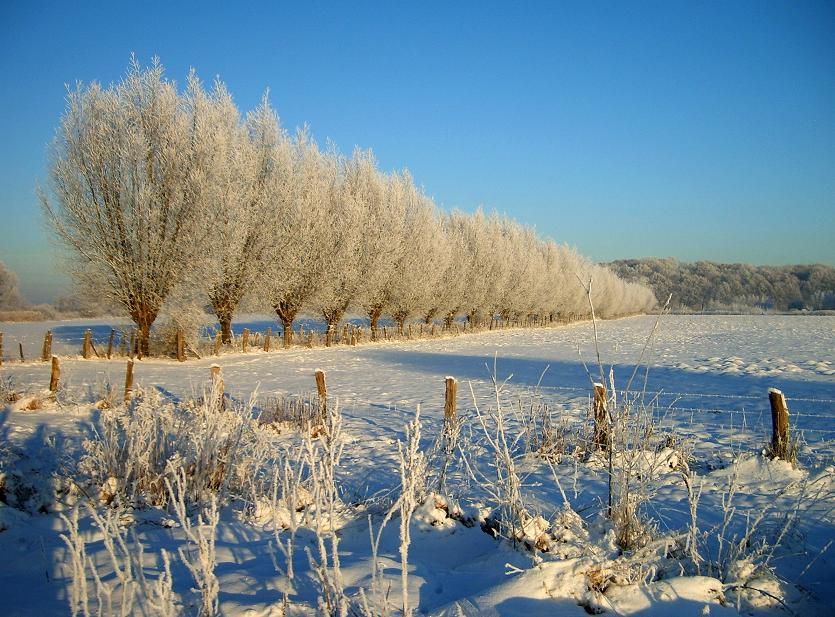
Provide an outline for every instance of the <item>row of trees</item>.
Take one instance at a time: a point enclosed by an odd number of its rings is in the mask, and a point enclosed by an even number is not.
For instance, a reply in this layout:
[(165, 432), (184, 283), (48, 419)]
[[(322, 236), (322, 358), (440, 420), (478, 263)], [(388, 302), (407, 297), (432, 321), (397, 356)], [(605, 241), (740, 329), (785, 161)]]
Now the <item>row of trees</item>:
[(71, 254), (74, 274), (92, 293), (104, 295), (123, 308), (138, 327), (141, 348), (146, 353), (150, 329), (162, 309), (182, 288), (205, 295), (220, 324), (224, 340), (229, 340), (233, 315), (246, 297), (276, 313), (288, 338), (295, 318), (303, 312), (317, 313), (333, 327), (351, 310), (367, 314), (374, 330), (380, 317), (387, 314), (402, 323), (409, 318), (453, 320), (459, 314), (475, 321), (490, 316), (586, 312), (587, 302), (581, 280), (594, 279), (593, 298), (603, 316), (643, 311), (652, 307), (656, 300), (647, 287), (625, 283), (605, 268), (593, 264), (569, 248), (539, 237), (533, 230), (498, 214), (440, 212), (405, 170), (382, 174), (371, 152), (358, 149), (346, 157), (332, 146), (322, 151), (305, 128), (289, 136), (266, 99), (244, 118), (224, 85), (217, 81), (208, 91), (192, 73), (182, 94), (156, 61), (145, 69), (134, 60), (122, 81), (107, 88), (95, 84), (70, 90), (50, 160), (50, 187), (41, 195), (45, 215)]
[(615, 261), (607, 265), (623, 279), (651, 286), (659, 297), (673, 296), (672, 305), (675, 309), (700, 311), (729, 309), (814, 310), (835, 310), (835, 268), (820, 264), (809, 265), (757, 266), (745, 264), (720, 264), (706, 261), (684, 263), (671, 258), (645, 258)]

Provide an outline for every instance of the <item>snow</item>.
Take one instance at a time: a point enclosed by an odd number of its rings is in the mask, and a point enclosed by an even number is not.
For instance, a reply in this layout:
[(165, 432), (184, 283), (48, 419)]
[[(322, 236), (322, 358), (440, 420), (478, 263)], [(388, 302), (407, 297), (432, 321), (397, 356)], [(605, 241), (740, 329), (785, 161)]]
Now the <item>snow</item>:
[[(635, 372), (629, 392), (618, 392), (621, 401), (643, 396), (651, 402), (660, 429), (684, 445), (660, 450), (652, 464), (638, 461), (657, 484), (650, 504), (658, 535), (685, 529), (689, 523), (687, 493), (679, 477), (684, 451), (701, 494), (698, 511), (702, 530), (715, 530), (722, 525), (729, 484), (734, 484), (735, 525), (745, 525), (746, 513), (768, 512), (761, 531), (773, 539), (786, 512), (802, 509), (801, 524), (788, 532), (767, 573), (741, 561), (729, 571), (741, 579), (722, 583), (716, 575), (684, 576), (661, 554), (649, 560), (664, 576), (619, 572), (611, 522), (598, 515), (606, 484), (604, 456), (585, 463), (568, 456), (554, 462), (560, 491), (547, 464), (524, 460), (524, 495), (532, 510), (523, 531), (534, 544), (547, 535), (548, 551), (538, 556), (483, 532), (478, 522), (487, 512), (484, 494), (433, 495), (414, 510), (409, 557), (409, 599), (419, 615), (585, 615), (587, 610), (646, 615), (735, 615), (737, 606), (755, 614), (783, 614), (774, 596), (806, 615), (826, 615), (835, 573), (835, 555), (828, 544), (835, 534), (835, 424), (835, 317), (708, 316), (664, 316), (642, 366), (635, 366), (655, 318), (645, 317), (599, 322), (600, 350), (606, 375), (611, 365), (616, 388), (624, 388)], [(321, 369), (327, 374), (329, 399), (340, 402), (346, 438), (340, 477), (343, 500), (357, 505), (357, 516), (344, 522), (339, 541), (342, 574), (349, 593), (371, 586), (368, 513), (379, 525), (377, 503), (399, 487), (397, 440), (406, 441), (405, 427), (420, 404), (425, 446), (443, 427), (445, 378), (459, 379), (459, 414), (470, 421), (475, 403), (483, 410), (493, 398), (492, 371), (510, 399), (538, 396), (570, 427), (587, 424), (593, 382), (583, 364), (597, 377), (591, 323), (580, 323), (558, 328), (498, 331), (430, 340), (379, 342), (359, 346), (238, 353), (180, 363), (166, 359), (144, 359), (135, 363), (136, 390), (153, 388), (173, 399), (198, 398), (208, 386), (211, 366), (221, 365), (227, 393), (234, 399), (315, 392), (314, 371)], [(8, 351), (18, 339), (38, 348), (47, 327), (57, 334), (53, 350), (61, 357), (62, 391), (57, 404), (47, 397), (49, 363), (9, 363), (0, 369), (25, 395), (2, 412), (2, 441), (19, 459), (13, 470), (20, 485), (52, 482), (50, 474), (78, 457), (100, 413), (95, 406), (111, 383), (119, 399), (126, 360), (78, 360), (73, 341), (62, 343), (59, 334), (96, 325), (109, 335), (110, 323), (79, 321), (71, 323), (0, 324)], [(67, 550), (58, 535), (66, 528), (55, 512), (67, 508), (59, 502), (40, 515), (0, 505), (0, 595), (8, 615), (66, 614)], [(216, 545), (222, 614), (278, 616), (285, 588), (269, 557), (274, 524), (290, 517), (285, 508), (271, 518), (268, 504), (257, 504), (247, 519), (228, 506), (221, 511)], [(135, 510), (131, 527), (145, 545), (147, 566), (153, 571), (160, 547), (175, 555), (185, 535), (164, 509)], [(785, 392), (793, 429), (801, 432), (801, 446), (797, 466), (762, 456), (771, 432), (768, 393), (772, 388)], [(393, 598), (400, 598), (398, 524), (384, 528), (379, 556)], [(307, 561), (298, 552), (296, 597), (311, 603), (316, 590)], [(81, 520), (90, 553), (104, 568), (108, 560), (97, 531), (88, 517)], [(183, 563), (171, 562), (176, 593), (186, 593), (191, 582)], [(312, 546), (315, 536), (309, 529), (299, 529), (299, 546)], [(41, 409), (24, 409), (38, 398)], [(563, 489), (572, 509), (563, 509)], [(596, 576), (608, 582), (596, 590)]]

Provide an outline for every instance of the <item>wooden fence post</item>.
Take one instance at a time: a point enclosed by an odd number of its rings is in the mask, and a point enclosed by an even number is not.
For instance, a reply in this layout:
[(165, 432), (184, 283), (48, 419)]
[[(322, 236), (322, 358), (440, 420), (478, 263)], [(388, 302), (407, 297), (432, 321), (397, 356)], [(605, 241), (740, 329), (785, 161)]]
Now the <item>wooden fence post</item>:
[(124, 402), (128, 403), (132, 397), (134, 376), (134, 359), (128, 359), (127, 363), (125, 383), (124, 392)]
[(789, 425), (789, 412), (784, 394), (779, 389), (771, 388), (769, 391), (769, 398), (772, 415), (772, 426), (773, 428), (771, 446), (771, 452), (774, 457), (786, 461), (790, 460)]
[(270, 347), (271, 341), (272, 331), (271, 327), (268, 327), (265, 333), (265, 337), (263, 350), (266, 352), (270, 352)]
[(52, 341), (52, 333), (50, 329), (45, 333), (42, 350), (42, 361), (49, 361), (52, 355), (51, 353)]
[(325, 372), (322, 370), (317, 368), (314, 372), (320, 407), (320, 412), (323, 416), (327, 409), (327, 389)]
[(176, 333), (176, 357), (179, 362), (185, 362), (186, 359), (185, 354), (185, 341), (183, 331), (179, 328)]
[(108, 345), (107, 352), (107, 359), (112, 359), (112, 353), (114, 344), (115, 334), (115, 329), (111, 329)]
[(604, 385), (600, 383), (594, 383), (594, 399), (593, 403), (594, 421), (594, 429), (593, 442), (596, 449), (603, 450), (607, 450), (610, 444), (610, 440), (607, 409), (606, 402), (606, 390)]
[(51, 368), (50, 381), (49, 388), (50, 392), (55, 393), (58, 389), (59, 382), (60, 378), (60, 369), (59, 360), (57, 356), (53, 355), (51, 357)]
[(445, 392), (444, 415), (445, 425), (455, 421), (457, 402), (457, 387), (458, 383), (456, 379), (450, 375), (445, 378)]
[(218, 397), (218, 398), (222, 405), (224, 398), (224, 381), (221, 372), (221, 367), (217, 364), (212, 364), (210, 367), (211, 382), (213, 395)]
[(3, 362), (3, 332), (0, 332), (0, 366), (2, 366)]
[(19, 354), (21, 362), (25, 362), (24, 352), (22, 342), (19, 342)]
[(241, 348), (243, 353), (246, 353), (248, 345), (250, 332), (249, 328), (244, 328), (242, 335), (241, 342)]
[(86, 329), (84, 333), (83, 337), (82, 354), (83, 359), (88, 359), (92, 356), (91, 340), (92, 334), (90, 329)]

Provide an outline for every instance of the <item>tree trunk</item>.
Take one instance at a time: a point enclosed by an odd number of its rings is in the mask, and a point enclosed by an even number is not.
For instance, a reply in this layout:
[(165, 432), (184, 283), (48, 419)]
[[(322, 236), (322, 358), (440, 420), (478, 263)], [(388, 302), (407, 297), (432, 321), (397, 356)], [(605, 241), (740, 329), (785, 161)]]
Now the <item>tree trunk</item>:
[(322, 309), (322, 313), (328, 329), (326, 333), (326, 346), (330, 346), (332, 339), (332, 335), (337, 334), (337, 328), (339, 323), (342, 319), (347, 308), (348, 303), (346, 302), (344, 306), (333, 308)]
[(151, 322), (138, 323), (138, 353), (139, 359), (149, 355), (150, 332)]
[(221, 329), (221, 340), (224, 345), (231, 344), (232, 340), (232, 330), (231, 326), (232, 322), (231, 315), (226, 315), (219, 317), (219, 321)]
[(404, 327), (405, 321), (409, 314), (405, 311), (396, 311), (393, 315), (398, 324), (399, 334), (402, 337), (404, 334)]
[(282, 319), (283, 333), (283, 345), (286, 349), (288, 347), (292, 344), (293, 332), (293, 319)]
[(231, 344), (232, 340), (232, 323), (233, 311), (228, 304), (213, 303), (213, 308), (219, 322), (221, 330), (221, 339), (223, 344), (226, 345)]
[(455, 313), (451, 312), (445, 315), (444, 320), (444, 326), (446, 330), (450, 330), (452, 326), (455, 317)]
[(468, 314), (467, 317), (467, 321), (470, 325), (470, 329), (472, 330), (476, 323), (476, 318), (478, 313), (476, 309), (472, 309)]
[(150, 307), (146, 305), (142, 305), (130, 311), (131, 318), (137, 327), (136, 352), (139, 358), (149, 355), (150, 333), (151, 327), (157, 316), (158, 309)]
[(371, 336), (371, 341), (377, 340), (378, 324), (379, 319), (382, 313), (382, 308), (376, 307), (368, 311), (368, 315), (370, 320)]
[(428, 325), (432, 323), (432, 321), (438, 312), (438, 308), (432, 308), (426, 312), (423, 316), (423, 320), (424, 324)]
[(282, 301), (274, 305), (274, 309), (283, 326), (283, 346), (286, 348), (292, 344), (293, 330), (293, 323), (297, 314), (298, 310), (294, 308), (286, 301)]

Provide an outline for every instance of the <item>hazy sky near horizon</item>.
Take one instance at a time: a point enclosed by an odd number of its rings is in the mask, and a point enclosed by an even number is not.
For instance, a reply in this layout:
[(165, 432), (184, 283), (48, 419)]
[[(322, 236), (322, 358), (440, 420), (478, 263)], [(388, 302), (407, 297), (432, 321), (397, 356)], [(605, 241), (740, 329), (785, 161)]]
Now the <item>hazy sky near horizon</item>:
[(319, 142), (331, 139), (346, 153), (356, 145), (373, 148), (383, 170), (406, 167), (441, 207), (471, 210), (480, 205), (503, 212), (599, 261), (646, 256), (767, 264), (822, 262), (835, 266), (835, 2), (721, 2), (335, 3), (3, 2), (0, 9), (0, 259), (18, 274), (29, 301), (51, 300), (61, 287), (59, 256), (41, 222), (35, 186), (46, 179), (47, 149), (64, 108), (65, 84), (118, 81), (133, 51), (144, 65), (158, 54), (169, 76), (182, 84), (191, 66), (207, 82), (220, 75), (244, 111), (254, 107), (266, 88), (286, 128), (308, 123)]

